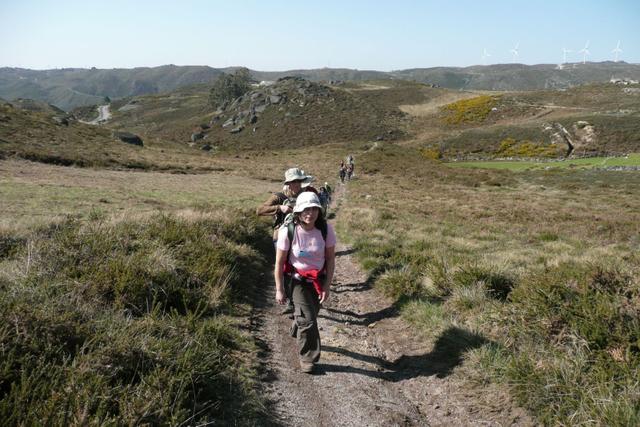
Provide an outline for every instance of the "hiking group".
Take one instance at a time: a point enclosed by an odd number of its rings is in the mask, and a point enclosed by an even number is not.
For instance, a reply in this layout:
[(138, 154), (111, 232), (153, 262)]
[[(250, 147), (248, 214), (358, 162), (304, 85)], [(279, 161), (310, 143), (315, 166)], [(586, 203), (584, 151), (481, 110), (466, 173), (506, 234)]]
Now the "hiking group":
[(339, 171), (339, 176), (342, 183), (345, 183), (345, 178), (350, 181), (353, 175), (355, 163), (354, 159), (352, 155), (348, 155), (346, 159), (346, 164), (345, 161), (341, 161)]
[(273, 231), (273, 241), (276, 254), (274, 272), (277, 303), (285, 306), (282, 314), (289, 314), (292, 321), (290, 332), (297, 342), (301, 372), (312, 373), (320, 357), (321, 347), (317, 318), (321, 304), (328, 299), (335, 266), (335, 256), (336, 236), (332, 225), (327, 223), (326, 215), (331, 199), (331, 188), (327, 182), (317, 191), (311, 184), (314, 178), (298, 168), (290, 168), (285, 173), (284, 187), (281, 192), (274, 193), (266, 202), (257, 208), (257, 215), (274, 216)]

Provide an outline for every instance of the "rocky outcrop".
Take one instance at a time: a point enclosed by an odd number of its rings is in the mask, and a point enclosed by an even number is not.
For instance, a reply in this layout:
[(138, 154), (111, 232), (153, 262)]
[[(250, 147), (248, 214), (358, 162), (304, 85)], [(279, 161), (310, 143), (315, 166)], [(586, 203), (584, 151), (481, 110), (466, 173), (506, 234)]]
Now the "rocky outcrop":
[(596, 151), (597, 141), (597, 136), (595, 126), (587, 121), (581, 120), (570, 125), (569, 130), (559, 122), (544, 124), (543, 130), (548, 134), (552, 144), (559, 144), (567, 146), (566, 158), (572, 155), (577, 155), (581, 156), (591, 154)]
[[(294, 105), (299, 108), (315, 103), (333, 101), (331, 90), (326, 86), (308, 81), (298, 77), (284, 77), (272, 84), (259, 86), (253, 90), (219, 107), (210, 120), (208, 126), (219, 126), (233, 134), (239, 134), (247, 124), (254, 125), (260, 120), (260, 116), (271, 108), (277, 108), (285, 113), (282, 115), (286, 118), (293, 116), (287, 109), (288, 104)], [(201, 132), (206, 133), (207, 129), (203, 127)], [(257, 131), (258, 127), (253, 127), (253, 132)], [(192, 134), (191, 142), (195, 141)]]
[(123, 142), (130, 144), (139, 146), (143, 146), (143, 142), (141, 138), (138, 136), (134, 134), (128, 132), (114, 131), (113, 136)]

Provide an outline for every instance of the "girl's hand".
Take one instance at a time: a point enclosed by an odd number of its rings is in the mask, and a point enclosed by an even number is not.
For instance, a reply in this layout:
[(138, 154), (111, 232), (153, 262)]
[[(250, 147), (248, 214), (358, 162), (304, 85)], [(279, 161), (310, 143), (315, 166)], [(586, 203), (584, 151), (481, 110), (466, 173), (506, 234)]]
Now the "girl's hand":
[(278, 304), (283, 305), (286, 303), (287, 299), (285, 294), (284, 291), (278, 290), (276, 290), (276, 302), (277, 300)]
[(323, 287), (322, 291), (321, 291), (319, 303), (322, 304), (326, 301), (328, 300), (330, 293), (329, 287)]

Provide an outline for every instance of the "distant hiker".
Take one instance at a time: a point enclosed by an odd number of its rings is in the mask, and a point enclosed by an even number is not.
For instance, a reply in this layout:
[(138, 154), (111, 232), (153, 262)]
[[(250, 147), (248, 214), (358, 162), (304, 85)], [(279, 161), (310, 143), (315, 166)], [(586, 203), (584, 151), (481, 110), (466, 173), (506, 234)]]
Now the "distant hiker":
[(320, 188), (318, 192), (318, 196), (320, 203), (322, 207), (322, 214), (326, 219), (329, 203), (330, 205), (331, 197), (329, 193), (326, 188), (325, 186), (321, 187)]
[(346, 174), (347, 180), (351, 180), (351, 179), (353, 172), (353, 165), (351, 164), (347, 164), (346, 169)]
[(344, 162), (341, 162), (339, 170), (339, 176), (342, 183), (344, 183), (344, 180), (346, 176), (346, 168), (344, 164)]
[(334, 229), (322, 216), (318, 196), (311, 192), (304, 192), (298, 196), (293, 212), (293, 223), (280, 228), (278, 234), (276, 257), (274, 270), (276, 289), (276, 299), (279, 304), (284, 304), (288, 301), (285, 289), (285, 282), (291, 283), (293, 301), (296, 308), (291, 330), (292, 335), (297, 341), (301, 372), (312, 373), (315, 363), (320, 359), (321, 345), (317, 317), (321, 304), (328, 300), (335, 267), (335, 255), (336, 237)]
[(324, 186), (327, 191), (329, 195), (330, 198), (332, 196), (333, 190), (331, 186), (330, 186), (328, 182), (326, 182), (325, 181)]
[[(353, 175), (355, 168), (355, 162), (354, 158), (351, 154), (347, 156), (347, 175), (349, 176), (349, 180), (352, 174)], [(349, 169), (351, 170), (351, 174), (349, 174)]]

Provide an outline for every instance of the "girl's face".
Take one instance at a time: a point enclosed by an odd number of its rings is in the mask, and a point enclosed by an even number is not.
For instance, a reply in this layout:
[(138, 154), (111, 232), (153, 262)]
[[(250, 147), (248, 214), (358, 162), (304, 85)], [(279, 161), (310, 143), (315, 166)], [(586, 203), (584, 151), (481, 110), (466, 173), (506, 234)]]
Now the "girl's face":
[(304, 209), (300, 214), (300, 218), (303, 223), (307, 225), (315, 225), (315, 223), (318, 217), (319, 213), (319, 208), (315, 207), (311, 207)]

